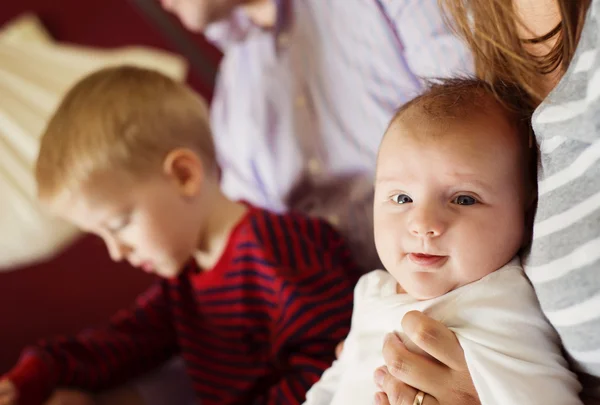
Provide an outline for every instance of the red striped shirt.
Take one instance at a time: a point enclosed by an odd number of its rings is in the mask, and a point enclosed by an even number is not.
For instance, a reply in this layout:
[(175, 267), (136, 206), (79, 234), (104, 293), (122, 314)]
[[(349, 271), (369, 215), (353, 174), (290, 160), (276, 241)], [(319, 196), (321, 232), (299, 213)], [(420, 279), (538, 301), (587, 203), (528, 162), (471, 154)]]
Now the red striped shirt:
[(252, 207), (232, 232), (223, 255), (211, 271), (201, 273), (195, 265), (189, 265), (177, 279), (160, 281), (139, 297), (133, 308), (116, 314), (107, 327), (82, 332), (75, 337), (46, 341), (25, 350), (17, 366), (6, 376), (16, 384), (20, 394), (19, 405), (40, 405), (58, 385), (97, 391), (123, 383), (161, 364), (175, 354), (182, 356), (201, 405), (254, 404), (301, 404), (307, 391), (334, 359), (334, 347), (349, 331), (352, 308), (353, 288), (359, 274), (341, 237), (324, 221), (295, 214), (278, 215)]

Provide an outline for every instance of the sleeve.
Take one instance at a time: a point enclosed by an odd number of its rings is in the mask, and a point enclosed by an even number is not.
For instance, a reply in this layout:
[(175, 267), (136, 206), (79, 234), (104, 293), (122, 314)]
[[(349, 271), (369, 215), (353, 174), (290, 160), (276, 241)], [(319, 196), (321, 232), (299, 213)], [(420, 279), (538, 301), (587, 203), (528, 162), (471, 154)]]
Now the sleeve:
[(387, 17), (389, 23), (395, 31), (402, 45), (405, 58), (409, 68), (415, 76), (422, 79), (454, 76), (458, 74), (473, 74), (473, 64), (472, 57), (465, 43), (452, 32), (445, 22), (437, 0), (397, 0), (387, 1), (377, 0)]
[(253, 25), (252, 21), (241, 8), (237, 7), (228, 17), (222, 20), (212, 23), (205, 28), (204, 33), (207, 40), (211, 42), (215, 46), (225, 53), (232, 44), (243, 41), (248, 35)]
[[(334, 362), (336, 345), (348, 335), (352, 313), (354, 278), (353, 272), (355, 268), (350, 261), (350, 253), (329, 228), (325, 228), (320, 236), (324, 249), (314, 255), (314, 260), (291, 271), (282, 270), (279, 275), (280, 292), (277, 297), (277, 308), (272, 329), (273, 350), (272, 355), (276, 360), (281, 377), (265, 394), (256, 399), (253, 405), (302, 404), (310, 387), (318, 381), (322, 374)], [(297, 239), (297, 244), (303, 243)]]
[(455, 332), (464, 351), (467, 364), (482, 405), (497, 405), (525, 403), (529, 405), (562, 404), (581, 404), (579, 397), (581, 387), (562, 355), (559, 338), (542, 313), (533, 289), (523, 274), (514, 272), (504, 272), (475, 293), (461, 298), (453, 313), (445, 322)]
[(37, 345), (26, 349), (15, 367), (5, 376), (16, 385), (19, 393), (19, 405), (41, 405), (58, 386), (65, 386), (95, 391), (122, 383), (164, 362), (176, 352), (176, 336), (170, 317), (168, 298), (165, 292), (168, 285), (165, 281), (156, 284), (139, 297), (131, 310), (118, 312), (111, 320), (107, 327), (87, 330), (73, 337), (41, 342)]

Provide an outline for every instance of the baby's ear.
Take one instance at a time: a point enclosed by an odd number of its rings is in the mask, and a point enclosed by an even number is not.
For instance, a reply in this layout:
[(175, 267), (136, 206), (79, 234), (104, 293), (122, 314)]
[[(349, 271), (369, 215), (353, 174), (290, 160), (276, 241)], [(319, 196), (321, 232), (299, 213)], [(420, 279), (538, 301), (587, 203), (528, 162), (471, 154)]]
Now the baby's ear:
[(163, 171), (169, 180), (173, 182), (182, 195), (189, 197), (194, 197), (199, 193), (205, 178), (205, 173), (202, 161), (198, 154), (187, 148), (177, 148), (168, 153), (163, 162)]

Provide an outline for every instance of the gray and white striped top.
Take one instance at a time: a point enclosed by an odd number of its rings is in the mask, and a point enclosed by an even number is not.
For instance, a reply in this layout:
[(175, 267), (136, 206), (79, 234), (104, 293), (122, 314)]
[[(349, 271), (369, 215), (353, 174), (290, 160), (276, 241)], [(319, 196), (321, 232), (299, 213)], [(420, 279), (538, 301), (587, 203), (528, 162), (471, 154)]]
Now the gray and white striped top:
[(567, 353), (584, 386), (584, 393), (600, 399), (600, 0), (593, 0), (575, 56), (565, 76), (534, 114), (533, 126), (542, 151), (542, 171), (539, 184), (540, 197), (534, 232), (532, 252), (526, 264), (526, 271), (535, 288), (544, 313), (560, 334)]

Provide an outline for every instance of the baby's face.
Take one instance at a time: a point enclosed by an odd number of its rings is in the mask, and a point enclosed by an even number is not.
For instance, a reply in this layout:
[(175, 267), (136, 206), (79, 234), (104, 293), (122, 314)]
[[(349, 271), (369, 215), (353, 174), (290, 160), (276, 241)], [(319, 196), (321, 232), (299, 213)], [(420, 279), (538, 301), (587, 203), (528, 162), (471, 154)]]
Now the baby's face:
[(513, 129), (501, 115), (492, 113), (466, 123), (432, 124), (422, 117), (401, 118), (390, 127), (381, 145), (377, 166), (374, 212), (375, 241), (379, 255), (385, 267), (398, 280), (400, 292), (405, 292), (418, 299), (430, 299), (477, 280), (498, 269), (508, 262), (520, 248), (524, 233), (524, 197), (518, 141)]

